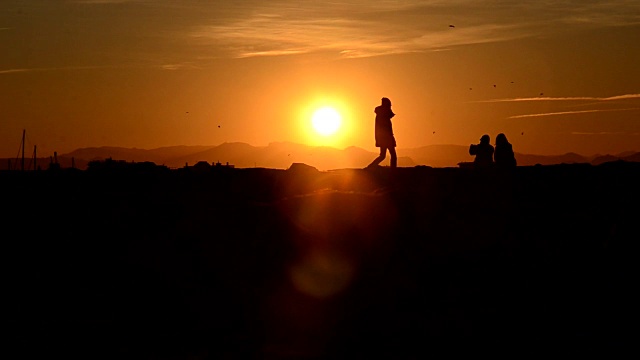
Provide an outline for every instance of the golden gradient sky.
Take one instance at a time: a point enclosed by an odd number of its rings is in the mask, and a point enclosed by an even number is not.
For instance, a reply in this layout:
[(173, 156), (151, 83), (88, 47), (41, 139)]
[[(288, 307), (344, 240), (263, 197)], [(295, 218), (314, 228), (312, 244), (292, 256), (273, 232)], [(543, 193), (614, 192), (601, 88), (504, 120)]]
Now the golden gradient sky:
[[(468, 0), (385, 1), (139, 0), (1, 0), (0, 5), (0, 157), (16, 157), (25, 128), (29, 147), (37, 146), (39, 156), (62, 154), (84, 147), (117, 146), (149, 149), (177, 145), (216, 145), (226, 142), (244, 142), (257, 146), (283, 141), (340, 147), (356, 146), (375, 151), (373, 135), (373, 110), (383, 96), (390, 97), (396, 116), (393, 120), (399, 150), (433, 144), (476, 144), (482, 134), (506, 133), (516, 152), (543, 154), (579, 153), (585, 155), (640, 151), (640, 1), (490, 1)], [(312, 110), (327, 105), (336, 107), (343, 115), (343, 128), (335, 137), (321, 138), (309, 131)]]

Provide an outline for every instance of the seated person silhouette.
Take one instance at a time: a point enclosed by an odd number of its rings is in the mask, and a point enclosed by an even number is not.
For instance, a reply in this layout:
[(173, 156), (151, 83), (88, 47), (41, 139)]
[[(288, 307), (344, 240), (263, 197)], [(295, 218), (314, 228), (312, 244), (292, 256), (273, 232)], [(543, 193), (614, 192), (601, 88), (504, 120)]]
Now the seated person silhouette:
[(471, 144), (469, 150), (469, 154), (475, 156), (474, 162), (474, 166), (477, 168), (493, 166), (493, 161), (494, 147), (490, 143), (490, 139), (489, 135), (484, 134), (480, 139), (480, 144)]
[(516, 167), (517, 163), (515, 157), (512, 146), (507, 139), (506, 134), (501, 133), (496, 136), (495, 145), (494, 160), (497, 167), (504, 168), (511, 168)]

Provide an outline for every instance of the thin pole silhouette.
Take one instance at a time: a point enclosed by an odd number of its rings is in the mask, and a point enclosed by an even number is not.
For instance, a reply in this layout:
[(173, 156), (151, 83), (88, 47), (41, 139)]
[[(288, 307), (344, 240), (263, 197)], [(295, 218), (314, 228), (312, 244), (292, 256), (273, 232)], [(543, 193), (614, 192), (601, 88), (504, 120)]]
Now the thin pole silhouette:
[(21, 155), (21, 171), (24, 171), (25, 169), (25, 134), (26, 132), (24, 128), (23, 131), (21, 147), (22, 154)]

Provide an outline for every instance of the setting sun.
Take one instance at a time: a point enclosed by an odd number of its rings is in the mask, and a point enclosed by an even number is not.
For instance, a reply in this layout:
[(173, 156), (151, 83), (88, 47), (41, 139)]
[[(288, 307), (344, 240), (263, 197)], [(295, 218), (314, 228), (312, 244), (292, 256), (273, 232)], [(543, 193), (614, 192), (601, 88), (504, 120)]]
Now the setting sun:
[(315, 131), (321, 135), (327, 136), (333, 134), (340, 128), (341, 124), (341, 117), (339, 113), (334, 109), (330, 107), (324, 107), (315, 111), (312, 117), (312, 124)]
[(315, 94), (311, 95), (307, 95), (307, 101), (301, 101), (297, 117), (298, 133), (302, 141), (308, 145), (316, 146), (347, 147), (354, 143), (354, 134), (357, 134), (358, 126), (354, 124), (353, 108), (358, 102), (343, 94), (334, 94), (330, 96), (323, 94)]

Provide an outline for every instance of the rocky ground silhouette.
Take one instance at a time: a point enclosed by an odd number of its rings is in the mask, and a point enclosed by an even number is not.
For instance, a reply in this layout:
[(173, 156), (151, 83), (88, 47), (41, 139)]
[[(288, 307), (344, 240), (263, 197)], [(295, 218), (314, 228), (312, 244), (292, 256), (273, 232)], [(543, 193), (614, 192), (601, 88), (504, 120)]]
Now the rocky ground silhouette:
[(351, 169), (322, 172), (298, 163), (287, 170), (215, 168), (170, 170), (152, 165), (52, 171), (0, 172), (0, 182), (6, 193), (2, 202), (5, 223), (4, 250), (8, 281), (5, 290), (11, 344), (26, 358), (43, 354), (87, 357), (155, 359), (284, 358), (418, 358), (439, 353), (516, 354), (599, 350), (618, 351), (636, 344), (633, 334), (638, 233), (640, 163), (613, 162), (595, 166), (585, 164), (519, 167), (510, 171), (430, 167)]

